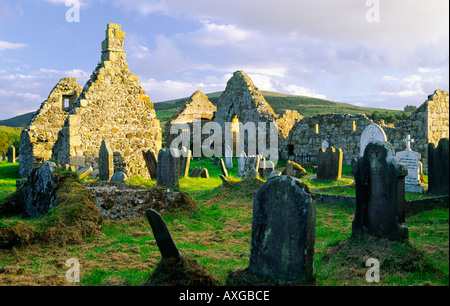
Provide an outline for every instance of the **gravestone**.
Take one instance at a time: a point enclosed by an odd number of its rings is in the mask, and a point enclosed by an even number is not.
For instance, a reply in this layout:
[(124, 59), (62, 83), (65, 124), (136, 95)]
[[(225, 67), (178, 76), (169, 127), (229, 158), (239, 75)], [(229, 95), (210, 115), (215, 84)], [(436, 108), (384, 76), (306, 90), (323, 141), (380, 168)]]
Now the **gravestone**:
[(361, 134), (360, 141), (360, 157), (364, 156), (364, 151), (369, 142), (374, 141), (386, 142), (387, 138), (385, 133), (383, 129), (379, 126), (375, 124), (370, 124), (365, 128)]
[(110, 180), (110, 182), (117, 183), (122, 183), (127, 179), (127, 175), (124, 173), (120, 171), (118, 171), (113, 174)]
[(286, 162), (286, 166), (284, 171), (283, 172), (284, 175), (291, 176), (296, 178), (300, 178), (305, 175), (307, 174), (306, 170), (299, 164), (289, 160)]
[(15, 163), (15, 158), (16, 156), (15, 151), (15, 147), (13, 146), (9, 146), (11, 147), (8, 147), (7, 155), (7, 159), (8, 163)]
[(449, 194), (449, 139), (447, 138), (440, 139), (437, 147), (432, 143), (428, 143), (428, 193), (439, 194)]
[(4, 151), (2, 154), (2, 161), (6, 161), (6, 154)]
[(420, 160), (421, 158), (421, 154), (417, 152), (412, 151), (410, 147), (410, 143), (415, 141), (409, 137), (410, 135), (403, 141), (406, 142), (406, 151), (397, 152), (396, 155), (400, 160), (403, 165), (407, 167), (408, 171), (408, 175), (405, 178), (405, 191), (410, 192), (423, 193), (424, 189), (424, 186), (420, 184), (420, 178), (422, 173)]
[(260, 178), (266, 178), (266, 159), (260, 155), (260, 161), (258, 171)]
[(298, 179), (286, 176), (281, 176), (270, 179), (265, 183), (254, 194), (252, 227), (249, 269), (249, 274), (269, 277), (275, 279), (305, 281), (310, 280), (313, 276), (316, 218), (316, 207), (315, 202), (306, 185)]
[(328, 141), (326, 140), (324, 140), (321, 145), (321, 148), (324, 150), (328, 150), (326, 149), (330, 146)]
[(75, 173), (77, 174), (79, 179), (81, 180), (87, 177), (93, 170), (94, 169), (90, 166), (86, 166), (88, 167), (81, 168)]
[(142, 151), (144, 159), (145, 162), (151, 178), (153, 179), (157, 178), (157, 164), (158, 158), (157, 160), (157, 155), (153, 149), (151, 149), (147, 151)]
[(99, 180), (102, 181), (109, 181), (114, 173), (114, 168), (113, 153), (107, 141), (103, 140), (99, 151)]
[(195, 167), (191, 172), (189, 175), (189, 177), (194, 178), (196, 178), (200, 176), (202, 168), (200, 167)]
[(274, 169), (275, 167), (273, 162), (271, 161), (266, 161), (265, 176), (268, 178), (270, 175), (273, 170), (274, 172)]
[(156, 241), (158, 247), (160, 251), (161, 255), (164, 260), (173, 259), (177, 262), (181, 261), (182, 256), (175, 244), (171, 236), (166, 224), (162, 218), (159, 213), (152, 209), (146, 210), (146, 216), (149, 222)]
[(246, 159), (245, 165), (243, 173), (243, 177), (247, 178), (248, 177), (255, 177), (255, 171), (257, 175), (258, 173), (260, 160), (260, 156), (258, 155), (250, 155), (252, 156), (248, 156)]
[(334, 147), (329, 147), (325, 150), (320, 148), (317, 159), (317, 181), (325, 181), (336, 180), (341, 179), (342, 169), (343, 155), (343, 151), (339, 148), (335, 149)]
[(278, 170), (273, 170), (267, 178), (268, 180), (282, 175), (282, 172)]
[(232, 160), (233, 152), (229, 146), (228, 145), (225, 151), (225, 165), (227, 169), (229, 169), (233, 168), (233, 162)]
[(200, 173), (200, 177), (203, 178), (209, 178), (209, 173), (207, 168), (202, 168)]
[(247, 156), (245, 152), (243, 151), (242, 150), (238, 159), (238, 171), (237, 175), (238, 177), (242, 177), (244, 176), (244, 172), (246, 160)]
[(157, 173), (157, 186), (172, 187), (179, 187), (179, 157), (175, 157), (176, 155), (173, 149), (161, 149), (158, 154)]
[(189, 170), (192, 153), (192, 151), (187, 149), (186, 147), (182, 147), (181, 151), (180, 162), (180, 174), (179, 172), (180, 177), (188, 177)]
[(228, 173), (227, 168), (222, 158), (220, 158), (219, 161), (220, 161), (219, 166), (220, 164), (220, 169), (222, 173), (225, 177), (228, 177)]
[(372, 141), (367, 146), (363, 156), (353, 162), (352, 171), (355, 179), (356, 209), (354, 220), (352, 224), (352, 230), (353, 234), (361, 234), (367, 232), (370, 234), (378, 237), (401, 241), (408, 238), (408, 229), (405, 223), (405, 177), (407, 174), (407, 169), (401, 164), (392, 147), (389, 143), (385, 142)]

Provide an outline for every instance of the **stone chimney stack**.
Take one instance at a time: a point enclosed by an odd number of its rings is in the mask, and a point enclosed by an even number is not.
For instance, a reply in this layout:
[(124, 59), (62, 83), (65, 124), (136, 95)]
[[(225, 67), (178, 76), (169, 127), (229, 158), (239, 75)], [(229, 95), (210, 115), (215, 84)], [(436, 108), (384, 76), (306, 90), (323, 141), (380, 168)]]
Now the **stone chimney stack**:
[(109, 61), (114, 62), (118, 60), (126, 61), (126, 51), (123, 50), (124, 39), (125, 37), (125, 32), (121, 30), (121, 25), (112, 23), (107, 24), (106, 37), (102, 44), (102, 62)]

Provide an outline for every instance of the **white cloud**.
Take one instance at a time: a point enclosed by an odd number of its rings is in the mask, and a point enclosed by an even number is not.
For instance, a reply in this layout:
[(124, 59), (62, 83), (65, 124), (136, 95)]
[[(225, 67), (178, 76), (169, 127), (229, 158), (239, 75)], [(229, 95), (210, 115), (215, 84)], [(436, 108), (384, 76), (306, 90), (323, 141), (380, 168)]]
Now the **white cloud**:
[(22, 48), (27, 47), (27, 44), (21, 43), (13, 43), (1, 40), (0, 41), (0, 51), (9, 50), (14, 50)]

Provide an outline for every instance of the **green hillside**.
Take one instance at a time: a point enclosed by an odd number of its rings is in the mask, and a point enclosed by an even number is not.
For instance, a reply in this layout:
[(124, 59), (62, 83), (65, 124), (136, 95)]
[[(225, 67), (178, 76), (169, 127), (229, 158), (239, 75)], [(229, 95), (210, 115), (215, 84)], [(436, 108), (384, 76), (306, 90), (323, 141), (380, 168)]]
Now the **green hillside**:
[(31, 120), (33, 115), (34, 115), (34, 112), (29, 112), (31, 113), (28, 113), (21, 115), (8, 119), (4, 120), (0, 120), (0, 126), (17, 127), (25, 127), (30, 120)]
[(10, 145), (14, 145), (16, 149), (16, 154), (18, 154), (19, 145), (21, 128), (10, 127), (4, 126), (0, 126), (0, 157), (2, 153), (3, 152), (7, 152), (7, 150)]

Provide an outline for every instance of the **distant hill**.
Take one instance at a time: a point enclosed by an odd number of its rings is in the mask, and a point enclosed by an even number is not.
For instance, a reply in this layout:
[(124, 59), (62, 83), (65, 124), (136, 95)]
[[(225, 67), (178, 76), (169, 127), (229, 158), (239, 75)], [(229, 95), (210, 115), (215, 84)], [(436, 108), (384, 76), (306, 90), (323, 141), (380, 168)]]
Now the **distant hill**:
[[(294, 95), (290, 95), (267, 91), (261, 91), (266, 100), (272, 107), (277, 115), (282, 114), (284, 110), (288, 109), (292, 110), (296, 110), (305, 117), (319, 114), (340, 113), (345, 113), (352, 114), (363, 113), (369, 115), (375, 112), (386, 115), (391, 114), (398, 117), (404, 112), (400, 110), (390, 110), (378, 108), (364, 107), (360, 107), (355, 105), (310, 97)], [(154, 103), (155, 110), (157, 113), (158, 118), (162, 123), (168, 120), (189, 98), (187, 97), (178, 99)], [(215, 92), (206, 95), (214, 105), (218, 104), (219, 98), (222, 92)]]
[(29, 113), (28, 113), (21, 115), (8, 119), (4, 120), (0, 120), (0, 126), (17, 127), (25, 127), (27, 124), (31, 119), (34, 113), (35, 112), (31, 112)]

